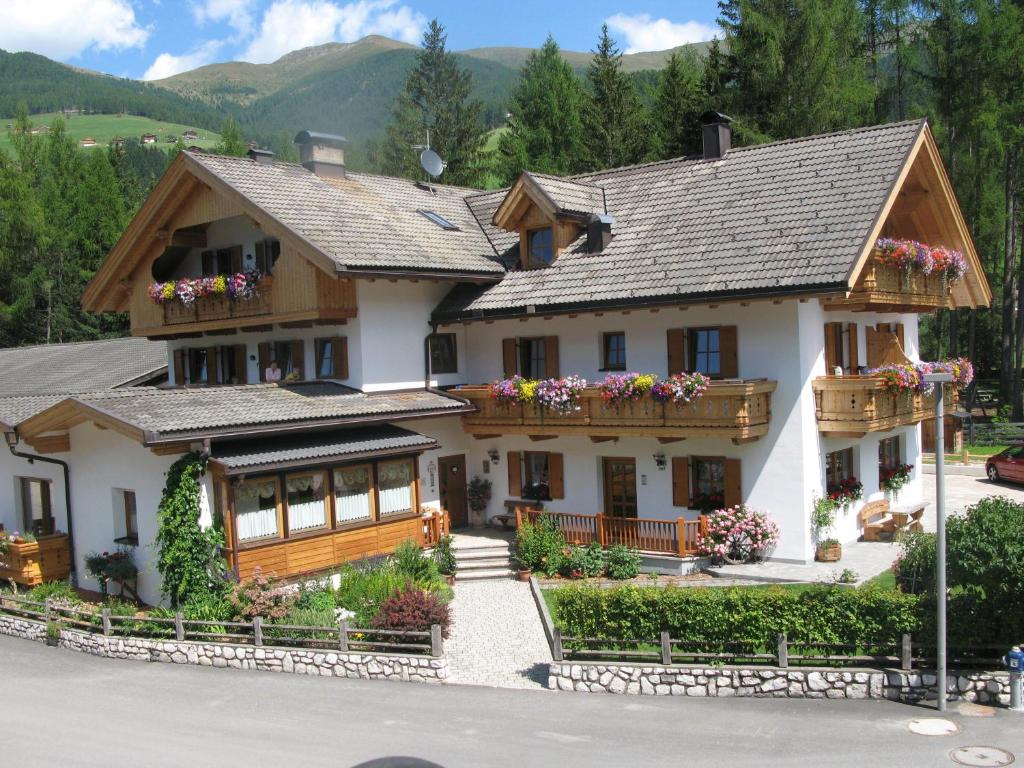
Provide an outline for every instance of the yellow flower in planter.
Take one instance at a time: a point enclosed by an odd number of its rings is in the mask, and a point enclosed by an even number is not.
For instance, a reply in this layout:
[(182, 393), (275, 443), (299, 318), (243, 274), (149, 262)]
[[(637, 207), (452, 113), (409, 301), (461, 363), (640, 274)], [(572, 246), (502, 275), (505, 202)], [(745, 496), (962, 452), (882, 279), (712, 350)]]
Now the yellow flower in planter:
[(227, 291), (227, 278), (223, 275), (219, 275), (214, 278), (212, 289), (214, 294), (221, 295), (225, 294)]
[(175, 294), (175, 285), (174, 281), (169, 281), (164, 284), (162, 292), (163, 294), (163, 298), (167, 300), (174, 298)]

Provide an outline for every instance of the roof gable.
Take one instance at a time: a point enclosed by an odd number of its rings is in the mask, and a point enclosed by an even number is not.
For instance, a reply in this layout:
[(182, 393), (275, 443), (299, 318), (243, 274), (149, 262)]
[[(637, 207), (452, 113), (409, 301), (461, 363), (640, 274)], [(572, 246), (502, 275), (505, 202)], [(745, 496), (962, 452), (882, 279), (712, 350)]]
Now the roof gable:
[(592, 214), (606, 213), (604, 191), (600, 186), (570, 179), (523, 171), (515, 182), (508, 190), (492, 215), (491, 222), (501, 230), (514, 231), (521, 221), (533, 208), (537, 208), (547, 219), (570, 218), (583, 220)]

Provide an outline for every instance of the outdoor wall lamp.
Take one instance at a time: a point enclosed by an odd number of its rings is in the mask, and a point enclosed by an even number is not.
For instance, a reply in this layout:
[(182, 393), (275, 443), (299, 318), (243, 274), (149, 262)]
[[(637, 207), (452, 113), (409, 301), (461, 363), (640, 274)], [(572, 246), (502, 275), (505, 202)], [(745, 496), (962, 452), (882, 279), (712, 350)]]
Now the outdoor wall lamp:
[(497, 449), (491, 448), (493, 449), (488, 450), (487, 454), (492, 464), (497, 465), (499, 462), (500, 455)]
[(662, 453), (658, 453), (653, 455), (653, 459), (655, 463), (658, 470), (662, 471), (666, 469), (667, 463), (666, 456)]

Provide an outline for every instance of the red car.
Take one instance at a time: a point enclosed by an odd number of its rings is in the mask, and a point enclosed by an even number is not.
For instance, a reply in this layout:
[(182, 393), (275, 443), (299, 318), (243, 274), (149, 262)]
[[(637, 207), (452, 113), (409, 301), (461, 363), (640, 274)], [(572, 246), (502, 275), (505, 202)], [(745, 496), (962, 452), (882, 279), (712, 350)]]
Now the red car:
[(1024, 445), (1014, 445), (986, 460), (986, 472), (989, 479), (994, 482), (1003, 480), (1017, 482), (1024, 482)]

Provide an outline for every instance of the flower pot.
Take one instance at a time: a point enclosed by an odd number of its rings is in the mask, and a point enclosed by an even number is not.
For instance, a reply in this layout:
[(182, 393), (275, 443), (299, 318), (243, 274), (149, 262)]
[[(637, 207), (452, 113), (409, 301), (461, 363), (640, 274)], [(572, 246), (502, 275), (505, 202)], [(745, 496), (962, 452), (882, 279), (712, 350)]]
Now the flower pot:
[(444, 574), (444, 580), (448, 586), (453, 586), (455, 582), (455, 574)]
[(841, 544), (818, 545), (815, 559), (820, 562), (835, 562), (841, 560), (842, 550)]
[(517, 570), (517, 580), (521, 582), (529, 582), (532, 574), (532, 570), (530, 569)]

